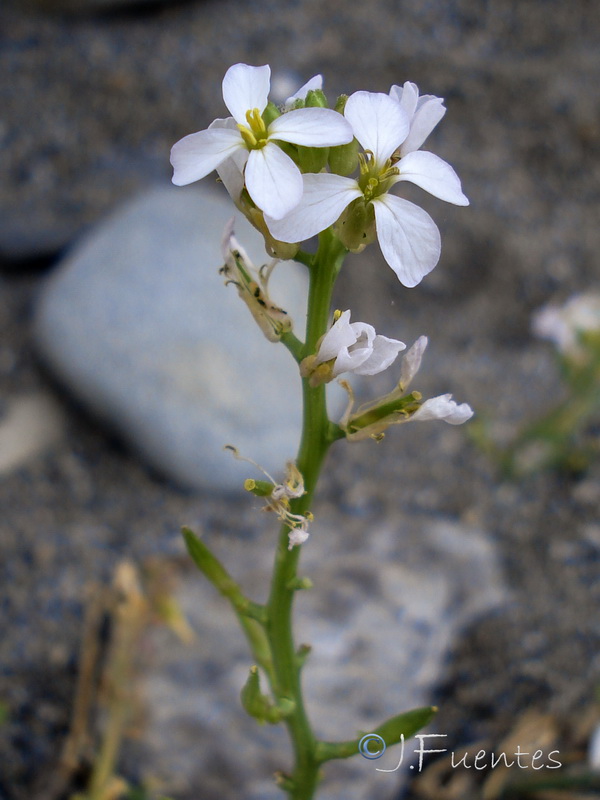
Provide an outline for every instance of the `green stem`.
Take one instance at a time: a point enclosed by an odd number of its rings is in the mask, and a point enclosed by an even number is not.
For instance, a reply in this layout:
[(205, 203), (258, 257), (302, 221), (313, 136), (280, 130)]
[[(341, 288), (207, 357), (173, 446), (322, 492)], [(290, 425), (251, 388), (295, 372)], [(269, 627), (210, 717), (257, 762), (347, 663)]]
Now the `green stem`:
[[(289, 527), (283, 524), (279, 539), (267, 609), (267, 632), (271, 649), (274, 677), (272, 686), (275, 695), (292, 698), (295, 702), (294, 711), (286, 720), (294, 749), (296, 762), (291, 780), (283, 784), (293, 800), (310, 800), (314, 795), (318, 779), (319, 760), (317, 756), (317, 743), (304, 707), (299, 663), (292, 633), (292, 614), (300, 546), (289, 550)], [(307, 379), (303, 379), (303, 430), (297, 461), (298, 468), (303, 476), (306, 493), (291, 504), (293, 514), (304, 514), (309, 511), (321, 467), (331, 441), (329, 420), (327, 415), (325, 385), (311, 389)], [(306, 337), (302, 358), (316, 352), (318, 340), (325, 334), (328, 325), (333, 287), (346, 251), (331, 231), (325, 231), (320, 235), (319, 247), (310, 267), (310, 280)]]

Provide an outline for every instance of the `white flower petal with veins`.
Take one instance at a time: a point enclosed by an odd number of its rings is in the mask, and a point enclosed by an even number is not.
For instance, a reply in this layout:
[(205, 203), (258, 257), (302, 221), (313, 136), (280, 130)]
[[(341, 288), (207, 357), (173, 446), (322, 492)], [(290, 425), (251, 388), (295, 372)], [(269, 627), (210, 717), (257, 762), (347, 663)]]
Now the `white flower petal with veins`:
[(243, 125), (247, 125), (246, 112), (256, 107), (261, 115), (267, 105), (270, 86), (270, 67), (266, 65), (258, 67), (253, 67), (239, 62), (228, 69), (223, 80), (222, 89), (224, 102), (236, 122)]
[(265, 220), (270, 231), (276, 240), (286, 242), (302, 242), (333, 224), (349, 204), (354, 200), (363, 196), (355, 179), (327, 173), (313, 174), (303, 174), (303, 192), (301, 200), (289, 215), (277, 221), (265, 215)]
[(410, 130), (400, 149), (400, 153), (402, 157), (411, 152), (419, 149), (432, 131), (443, 117), (446, 111), (443, 99), (432, 95), (425, 95), (419, 98), (419, 91), (416, 84), (406, 81), (403, 87), (395, 85), (390, 88), (390, 96), (398, 102), (409, 117), (410, 123)]
[(373, 202), (375, 212), (377, 235), (382, 252), (387, 262), (396, 273), (401, 283), (408, 287), (414, 287), (437, 265), (441, 251), (441, 242), (439, 230), (427, 212), (410, 202), (385, 193)]
[(452, 167), (446, 162), (432, 153), (424, 151), (410, 152), (398, 162), (397, 167), (400, 172), (397, 178), (397, 182), (404, 181), (409, 181), (419, 186), (437, 198), (461, 206), (469, 206), (469, 201), (462, 192), (460, 179)]
[(348, 98), (344, 111), (344, 115), (352, 127), (355, 136), (365, 151), (372, 151), (376, 164), (383, 164), (400, 145), (407, 135), (409, 130), (409, 122), (408, 117), (398, 103), (385, 94), (360, 91), (353, 94)]
[(312, 147), (326, 147), (348, 143), (352, 141), (353, 136), (351, 127), (341, 114), (333, 110), (321, 108), (305, 108), (290, 111), (276, 118), (269, 126), (269, 139), (290, 142), (301, 146)]
[(236, 151), (245, 148), (240, 132), (227, 129), (209, 129), (195, 133), (190, 134), (177, 142), (171, 149), (171, 163), (174, 169), (172, 181), (175, 185), (183, 186), (201, 179), (210, 173), (228, 158), (234, 155)]
[(282, 217), (294, 208), (301, 199), (303, 186), (301, 173), (291, 159), (279, 148), (273, 142), (268, 142), (266, 146), (260, 149), (250, 151), (245, 171), (245, 179), (248, 192), (255, 204), (267, 214), (276, 219)]

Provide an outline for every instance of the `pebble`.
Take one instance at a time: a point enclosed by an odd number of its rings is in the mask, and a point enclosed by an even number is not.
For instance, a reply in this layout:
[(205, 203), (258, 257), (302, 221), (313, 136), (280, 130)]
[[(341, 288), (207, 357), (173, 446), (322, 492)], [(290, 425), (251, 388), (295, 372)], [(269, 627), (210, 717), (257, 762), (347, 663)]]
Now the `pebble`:
[[(255, 469), (222, 451), (230, 443), (269, 471), (279, 473), (286, 461), (294, 457), (301, 429), (300, 380), (297, 366), (283, 345), (267, 342), (232, 285), (226, 288), (218, 270), (223, 261), (220, 246), (222, 230), (235, 209), (227, 196), (205, 188), (160, 186), (131, 200), (86, 235), (50, 278), (40, 296), (35, 321), (35, 337), (42, 356), (77, 399), (117, 431), (160, 472), (185, 487), (235, 490), (246, 477), (261, 477)], [(307, 279), (303, 268), (288, 261), (274, 270), (271, 290), (272, 298), (290, 313), (298, 331), (304, 328)], [(235, 232), (257, 266), (268, 261), (260, 236), (239, 213)]]
[(39, 393), (14, 396), (7, 401), (5, 413), (0, 419), (0, 479), (28, 464), (47, 451), (64, 437), (65, 421), (60, 405), (46, 393)]

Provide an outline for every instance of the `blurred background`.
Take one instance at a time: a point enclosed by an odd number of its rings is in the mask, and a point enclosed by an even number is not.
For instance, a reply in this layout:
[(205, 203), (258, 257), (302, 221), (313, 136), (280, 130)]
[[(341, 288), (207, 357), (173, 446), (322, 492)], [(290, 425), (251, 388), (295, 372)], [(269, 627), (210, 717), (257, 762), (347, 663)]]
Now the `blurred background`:
[[(316, 72), (324, 75), (327, 97), (414, 81), (423, 93), (445, 97), (448, 113), (425, 145), (457, 170), (472, 206), (456, 209), (402, 183), (402, 194), (426, 208), (442, 230), (442, 258), (437, 268), (414, 290), (403, 289), (375, 246), (347, 260), (335, 302), (386, 335), (411, 343), (421, 333), (431, 338), (416, 388), (427, 397), (451, 391), (504, 435), (551, 407), (563, 390), (550, 345), (531, 336), (531, 313), (540, 306), (598, 286), (600, 239), (600, 27), (592, 0), (402, 1), (285, 0), (2, 0), (0, 15), (0, 512), (2, 637), (0, 641), (0, 799), (58, 800), (79, 790), (94, 798), (125, 795), (90, 794), (89, 782), (112, 729), (119, 756), (108, 769), (144, 797), (160, 791), (177, 800), (268, 799), (280, 797), (269, 776), (288, 762), (286, 735), (245, 718), (237, 698), (251, 660), (226, 604), (191, 566), (179, 537), (182, 523), (198, 530), (255, 599), (264, 599), (274, 540), (274, 525), (240, 489), (244, 477), (256, 477), (219, 450), (229, 441), (274, 471), (292, 454), (299, 424), (294, 396), (296, 379), (277, 365), (277, 348), (235, 324), (248, 314), (218, 276), (220, 229), (230, 211), (212, 176), (189, 190), (170, 187), (169, 149), (176, 140), (227, 114), (221, 98), (221, 79), (231, 63), (271, 64), (273, 98), (280, 103)], [(588, 776), (587, 747), (598, 719), (600, 515), (600, 465), (596, 460), (574, 472), (540, 472), (506, 481), (464, 428), (433, 424), (396, 427), (382, 443), (338, 444), (329, 460), (302, 565), (316, 587), (299, 599), (299, 640), (314, 644), (304, 682), (319, 735), (347, 739), (406, 708), (435, 703), (441, 709), (432, 727), (449, 751), (544, 746)], [(498, 798), (525, 770), (448, 770), (443, 758), (411, 782), (408, 763), (391, 775), (374, 771), (398, 763), (393, 751), (376, 763), (357, 758), (327, 769), (324, 798)], [(391, 390), (394, 376), (382, 375), (363, 388), (365, 398)]]

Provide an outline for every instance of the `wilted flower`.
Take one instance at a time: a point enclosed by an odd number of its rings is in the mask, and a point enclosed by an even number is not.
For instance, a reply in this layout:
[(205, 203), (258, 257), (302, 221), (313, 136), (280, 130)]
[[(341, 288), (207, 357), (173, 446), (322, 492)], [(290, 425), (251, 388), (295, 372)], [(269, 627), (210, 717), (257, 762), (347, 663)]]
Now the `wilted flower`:
[(462, 424), (473, 416), (473, 411), (467, 403), (457, 404), (449, 393), (422, 401), (422, 395), (416, 391), (406, 394), (409, 385), (419, 369), (424, 351), (428, 342), (427, 337), (421, 336), (407, 352), (402, 359), (400, 381), (394, 390), (383, 397), (362, 405), (353, 414), (354, 396), (352, 389), (345, 381), (341, 382), (349, 395), (348, 405), (339, 425), (349, 441), (357, 441), (369, 438), (380, 440), (389, 426), (410, 421), (423, 421), (439, 419), (453, 425)]
[(425, 129), (424, 120), (420, 126), (416, 111), (411, 115), (399, 101), (388, 95), (361, 91), (353, 94), (347, 100), (344, 113), (364, 151), (360, 158), (360, 174), (358, 179), (327, 173), (303, 175), (304, 191), (301, 200), (287, 216), (276, 218), (266, 213), (266, 222), (273, 236), (283, 242), (300, 242), (327, 228), (339, 219), (338, 232), (343, 242), (350, 250), (359, 250), (376, 234), (384, 257), (404, 285), (414, 287), (438, 262), (441, 248), (439, 230), (429, 215), (415, 204), (390, 194), (392, 187), (400, 181), (411, 181), (440, 199), (459, 205), (468, 205), (468, 200), (462, 192), (459, 178), (450, 165), (431, 153), (410, 153), (398, 160), (396, 153), (411, 134), (411, 121), (415, 131), (413, 142), (418, 141)]
[(234, 236), (234, 219), (232, 218), (225, 228), (222, 245), (222, 250), (225, 263), (220, 272), (226, 277), (226, 284), (231, 283), (237, 287), (238, 293), (247, 306), (261, 330), (269, 341), (276, 342), (280, 340), (282, 335), (292, 329), (292, 321), (287, 312), (276, 305), (270, 300), (268, 292), (268, 282), (273, 268), (277, 264), (277, 260), (256, 270), (245, 251)]
[(255, 495), (265, 499), (264, 511), (276, 513), (278, 519), (289, 527), (289, 549), (305, 542), (309, 538), (308, 525), (314, 518), (311, 512), (307, 512), (303, 515), (290, 512), (290, 501), (301, 497), (306, 493), (303, 477), (295, 464), (290, 461), (286, 464), (286, 476), (283, 483), (277, 484), (267, 471), (253, 460), (243, 456), (239, 452), (234, 446), (228, 445), (224, 448), (230, 451), (236, 459), (248, 462), (257, 468), (268, 479), (267, 481), (247, 479), (244, 484), (244, 488)]
[(539, 337), (553, 341), (560, 353), (565, 356), (578, 360), (585, 358), (585, 352), (581, 338), (590, 333), (600, 333), (600, 294), (590, 292), (572, 296), (563, 306), (547, 306), (536, 312), (533, 317), (532, 326), (533, 332)]
[(301, 373), (303, 377), (310, 377), (310, 385), (314, 387), (322, 383), (331, 381), (337, 376), (345, 372), (352, 372), (358, 375), (374, 375), (388, 368), (406, 346), (403, 342), (378, 335), (372, 325), (362, 322), (350, 323), (350, 309), (341, 313), (337, 311), (335, 321), (320, 343), (316, 354), (308, 357), (301, 363)]
[(293, 161), (275, 142), (286, 142), (307, 147), (326, 147), (347, 143), (353, 138), (350, 126), (339, 113), (329, 109), (319, 108), (296, 109), (280, 115), (267, 124), (263, 118), (263, 113), (267, 107), (270, 84), (270, 69), (268, 65), (254, 67), (244, 64), (236, 64), (228, 69), (223, 81), (223, 99), (232, 117), (225, 120), (217, 120), (208, 129), (188, 135), (174, 145), (171, 152), (171, 162), (174, 168), (173, 182), (177, 185), (185, 185), (203, 178), (228, 159), (233, 159), (233, 166), (243, 170), (246, 188), (255, 205), (276, 220), (290, 212), (300, 199), (302, 194), (302, 180), (300, 171)]

